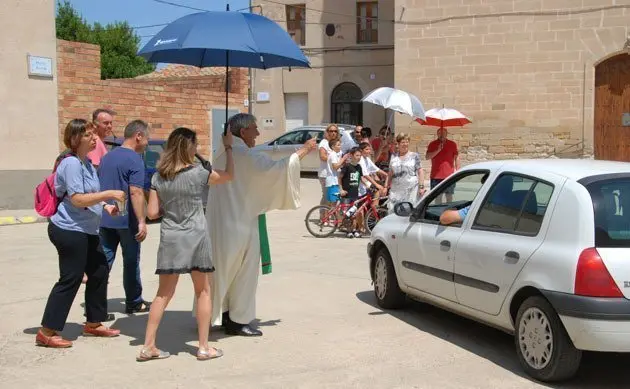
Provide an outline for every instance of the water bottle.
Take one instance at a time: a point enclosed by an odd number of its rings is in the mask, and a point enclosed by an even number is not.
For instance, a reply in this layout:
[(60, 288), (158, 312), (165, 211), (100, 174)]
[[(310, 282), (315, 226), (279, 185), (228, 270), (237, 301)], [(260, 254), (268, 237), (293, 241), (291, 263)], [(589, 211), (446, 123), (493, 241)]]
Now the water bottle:
[(352, 217), (352, 216), (357, 210), (356, 204), (355, 206), (354, 204), (351, 208), (350, 207), (346, 213), (347, 218), (348, 217)]

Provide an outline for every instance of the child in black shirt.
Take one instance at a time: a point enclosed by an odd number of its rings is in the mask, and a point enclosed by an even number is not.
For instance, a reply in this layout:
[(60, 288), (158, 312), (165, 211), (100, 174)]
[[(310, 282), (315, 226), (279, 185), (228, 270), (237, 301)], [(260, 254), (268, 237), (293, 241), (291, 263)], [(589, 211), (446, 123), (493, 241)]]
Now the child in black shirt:
[[(353, 202), (359, 198), (359, 186), (362, 181), (365, 185), (367, 181), (363, 175), (362, 169), (359, 163), (361, 159), (362, 154), (359, 148), (355, 147), (349, 151), (350, 156), (349, 161), (339, 171), (338, 181), (341, 189), (340, 194), (343, 198), (342, 201), (346, 204)], [(348, 238), (360, 237), (361, 235), (359, 231), (363, 223), (363, 215), (358, 212), (354, 218), (352, 228), (347, 234)]]

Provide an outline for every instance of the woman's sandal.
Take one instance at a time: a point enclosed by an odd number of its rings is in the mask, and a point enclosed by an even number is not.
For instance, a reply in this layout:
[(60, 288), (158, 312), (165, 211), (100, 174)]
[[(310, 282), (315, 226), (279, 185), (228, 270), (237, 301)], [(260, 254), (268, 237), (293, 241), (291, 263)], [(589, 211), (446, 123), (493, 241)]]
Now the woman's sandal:
[(211, 355), (210, 350), (204, 350), (200, 348), (198, 351), (197, 356), (197, 360), (202, 361), (219, 358), (223, 356), (224, 355), (222, 350), (211, 347), (210, 349), (215, 351)]
[(170, 353), (157, 349), (156, 348), (157, 354), (152, 353), (151, 351), (143, 348), (140, 352), (140, 353), (136, 358), (137, 361), (140, 362), (159, 359), (164, 359), (170, 357)]

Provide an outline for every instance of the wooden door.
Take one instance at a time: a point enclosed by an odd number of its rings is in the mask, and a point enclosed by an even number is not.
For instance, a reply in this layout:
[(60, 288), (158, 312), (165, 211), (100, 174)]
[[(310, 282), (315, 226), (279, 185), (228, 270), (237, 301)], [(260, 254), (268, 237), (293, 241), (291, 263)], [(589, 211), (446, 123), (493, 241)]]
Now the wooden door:
[(630, 161), (630, 123), (624, 123), (624, 114), (630, 115), (630, 55), (623, 53), (604, 61), (596, 67), (595, 74), (594, 139), (595, 159), (622, 161)]

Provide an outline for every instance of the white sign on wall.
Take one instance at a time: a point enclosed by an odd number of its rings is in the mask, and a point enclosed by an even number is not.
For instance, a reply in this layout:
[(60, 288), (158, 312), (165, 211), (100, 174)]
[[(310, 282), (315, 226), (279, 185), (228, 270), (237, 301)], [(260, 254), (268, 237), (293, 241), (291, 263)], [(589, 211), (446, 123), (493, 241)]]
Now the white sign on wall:
[(33, 56), (29, 54), (27, 55), (28, 71), (28, 76), (36, 76), (40, 77), (53, 78), (53, 73), (52, 58), (47, 57)]
[(259, 102), (268, 102), (270, 99), (269, 92), (258, 92), (257, 95), (256, 101)]

